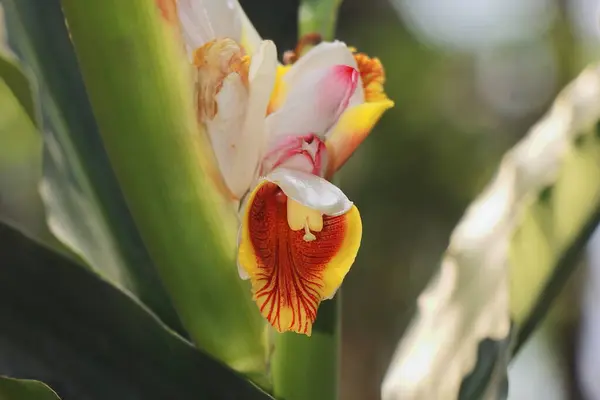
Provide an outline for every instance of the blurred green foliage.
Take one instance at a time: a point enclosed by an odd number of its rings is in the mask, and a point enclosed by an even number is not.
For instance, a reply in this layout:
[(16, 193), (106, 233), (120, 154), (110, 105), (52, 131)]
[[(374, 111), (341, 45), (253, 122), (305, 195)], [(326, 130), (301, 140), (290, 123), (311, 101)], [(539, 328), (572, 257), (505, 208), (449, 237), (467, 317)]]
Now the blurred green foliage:
[[(563, 9), (543, 40), (557, 55), (557, 82), (544, 103), (517, 117), (501, 115), (479, 97), (475, 79), (475, 55), (448, 47), (432, 45), (413, 33), (387, 0), (345, 0), (340, 8), (336, 38), (370, 55), (381, 58), (386, 71), (386, 93), (397, 105), (384, 116), (370, 136), (339, 174), (341, 187), (360, 208), (364, 226), (363, 240), (357, 261), (344, 283), (341, 399), (348, 400), (374, 399), (379, 397), (381, 380), (400, 337), (414, 313), (416, 298), (436, 270), (442, 253), (447, 246), (450, 233), (468, 204), (490, 179), (503, 153), (519, 140), (544, 111), (558, 90), (578, 73), (582, 66), (594, 56), (580, 52)], [(276, 40), (280, 53), (295, 46), (295, 2), (240, 0), (262, 36)], [(519, 46), (518, 42), (504, 46)]]

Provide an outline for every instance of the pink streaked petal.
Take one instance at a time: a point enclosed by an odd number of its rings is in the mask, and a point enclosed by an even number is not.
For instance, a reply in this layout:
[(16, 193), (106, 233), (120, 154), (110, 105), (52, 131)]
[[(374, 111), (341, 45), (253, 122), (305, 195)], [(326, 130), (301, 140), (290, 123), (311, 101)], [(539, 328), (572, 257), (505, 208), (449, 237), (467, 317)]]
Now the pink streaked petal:
[(326, 170), (327, 158), (327, 149), (324, 142), (315, 135), (311, 134), (304, 136), (294, 136), (284, 137), (271, 148), (263, 158), (260, 175), (264, 176), (268, 174), (276, 168), (284, 167), (291, 170), (301, 171), (320, 176), (323, 176)]
[[(331, 42), (323, 42), (310, 49), (306, 54), (299, 58), (297, 62), (293, 64), (289, 71), (285, 76), (285, 85), (290, 88), (294, 86), (302, 79), (303, 75), (312, 71), (337, 65), (346, 65), (358, 69), (356, 60), (353, 54), (346, 44), (340, 41), (335, 41)], [(361, 83), (355, 91), (350, 101), (351, 106), (364, 103), (364, 93)]]
[(346, 65), (357, 69), (357, 63), (352, 53), (345, 43), (338, 41), (332, 42), (323, 42), (312, 48), (297, 60), (290, 69), (289, 73), (285, 77), (286, 81), (289, 85), (293, 85), (307, 72), (340, 65)]
[(276, 142), (283, 136), (295, 136), (313, 133), (321, 137), (334, 125), (347, 106), (359, 83), (359, 72), (355, 69), (346, 65), (335, 65), (335, 66), (319, 69), (304, 75), (297, 85), (291, 87), (285, 102), (280, 109), (267, 117), (267, 130), (270, 143)]

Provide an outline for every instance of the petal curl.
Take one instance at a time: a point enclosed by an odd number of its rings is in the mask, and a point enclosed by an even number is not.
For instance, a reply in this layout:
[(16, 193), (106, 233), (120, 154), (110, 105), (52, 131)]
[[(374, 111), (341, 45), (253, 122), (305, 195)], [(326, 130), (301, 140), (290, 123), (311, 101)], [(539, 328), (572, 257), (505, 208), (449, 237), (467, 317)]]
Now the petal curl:
[(357, 70), (345, 65), (337, 65), (332, 67), (316, 70), (309, 74), (305, 74), (296, 86), (291, 87), (285, 102), (281, 108), (267, 117), (267, 125), (269, 140), (279, 140), (280, 136), (297, 135), (303, 135), (313, 133), (323, 136), (326, 132), (337, 120), (349, 104), (350, 98), (355, 91), (359, 82), (359, 74)]
[(248, 76), (248, 89), (243, 82), (243, 77), (236, 73), (230, 73), (223, 81), (222, 87), (216, 97), (217, 111), (213, 119), (206, 121), (207, 129), (221, 172), (226, 183), (233, 196), (239, 199), (248, 189), (257, 172), (259, 155), (264, 144), (264, 117), (270, 94), (274, 83), (276, 63), (276, 50), (274, 44), (270, 41), (264, 41), (251, 59)]
[(250, 278), (255, 299), (262, 315), (280, 332), (289, 331), (310, 335), (320, 302), (334, 295), (354, 261), (360, 244), (362, 229), (360, 216), (356, 207), (352, 205), (345, 213), (335, 216), (323, 216), (321, 225), (312, 234), (314, 239), (306, 241), (306, 234), (301, 230), (292, 230), (288, 223), (289, 203), (294, 201), (276, 184), (268, 180), (262, 180), (251, 194), (243, 217), (238, 255), (239, 266)]
[(328, 155), (328, 171), (325, 177), (331, 177), (348, 159), (368, 135), (374, 126), (386, 110), (394, 106), (394, 103), (390, 100), (366, 103), (348, 108), (340, 118), (337, 123), (327, 135), (326, 143)]

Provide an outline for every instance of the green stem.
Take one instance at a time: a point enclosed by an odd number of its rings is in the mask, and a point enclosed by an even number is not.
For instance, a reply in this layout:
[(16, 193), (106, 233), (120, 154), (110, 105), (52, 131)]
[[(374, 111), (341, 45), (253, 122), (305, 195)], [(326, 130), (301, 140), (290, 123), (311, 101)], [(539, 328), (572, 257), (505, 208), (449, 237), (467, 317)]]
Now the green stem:
[(341, 289), (333, 299), (322, 303), (310, 337), (294, 333), (277, 334), (275, 340), (275, 348), (273, 356), (272, 372), (275, 395), (278, 399), (289, 400), (330, 400), (337, 399), (339, 375), (338, 367), (339, 363), (339, 349), (341, 305)]
[(312, 33), (320, 33), (324, 40), (334, 40), (338, 10), (343, 0), (302, 0), (299, 9), (299, 37)]

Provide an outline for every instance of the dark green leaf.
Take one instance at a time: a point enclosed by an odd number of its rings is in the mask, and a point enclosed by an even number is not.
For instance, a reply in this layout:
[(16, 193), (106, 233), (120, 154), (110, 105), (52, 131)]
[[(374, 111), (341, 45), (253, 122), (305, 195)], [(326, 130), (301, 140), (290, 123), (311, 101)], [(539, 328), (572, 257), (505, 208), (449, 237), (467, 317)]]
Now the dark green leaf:
[(47, 383), (56, 390), (63, 400), (151, 399), (230, 399), (265, 400), (270, 398), (252, 384), (221, 364), (207, 356), (169, 330), (155, 317), (136, 301), (89, 271), (30, 240), (8, 226), (0, 225), (0, 253), (3, 257), (0, 278), (0, 374), (18, 377), (38, 379)]
[(105, 152), (80, 74), (77, 61), (67, 31), (59, 0), (38, 1), (34, 0), (4, 0), (10, 43), (24, 63), (31, 68), (39, 84), (39, 97), (42, 107), (42, 129), (45, 136), (44, 177), (41, 188), (47, 211), (50, 228), (55, 235), (88, 263), (90, 267), (120, 287), (133, 293), (156, 312), (169, 325), (181, 331), (180, 324), (132, 220)]
[(31, 121), (35, 123), (37, 120), (37, 115), (31, 87), (28, 78), (24, 75), (16, 61), (17, 60), (12, 60), (5, 55), (0, 53), (0, 77), (2, 77), (27, 114)]
[(486, 339), (481, 342), (478, 347), (477, 362), (470, 374), (465, 377), (461, 384), (458, 400), (474, 400), (486, 398), (505, 399), (507, 395), (507, 368), (510, 356), (509, 348), (510, 342), (510, 336), (502, 340), (497, 341), (490, 339)]
[[(0, 71), (0, 134), (0, 197), (0, 219), (14, 226), (20, 227), (23, 232), (44, 242), (51, 242), (52, 236), (46, 227), (43, 205), (38, 192), (38, 184), (42, 174), (42, 140), (31, 120), (20, 103), (3, 78), (2, 71)], [(4, 61), (0, 55), (0, 64)]]
[(30, 380), (23, 380), (0, 376), (0, 400), (60, 400), (58, 396), (46, 385), (38, 381)]

